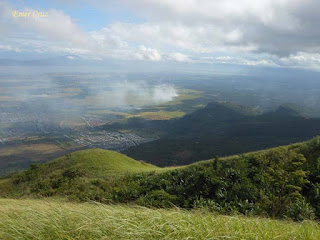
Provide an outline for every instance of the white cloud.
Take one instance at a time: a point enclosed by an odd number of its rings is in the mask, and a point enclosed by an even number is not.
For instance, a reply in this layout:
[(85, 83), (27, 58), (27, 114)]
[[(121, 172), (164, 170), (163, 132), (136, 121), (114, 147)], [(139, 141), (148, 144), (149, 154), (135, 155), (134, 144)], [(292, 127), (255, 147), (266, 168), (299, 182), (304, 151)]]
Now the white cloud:
[[(130, 7), (146, 17), (149, 24), (166, 26), (172, 28), (179, 26), (181, 30), (177, 36), (169, 32), (169, 38), (173, 39), (178, 36), (176, 40), (177, 45), (179, 46), (179, 40), (184, 40), (193, 43), (191, 48), (203, 48), (211, 50), (228, 47), (238, 48), (242, 48), (246, 46), (256, 46), (256, 51), (264, 53), (276, 54), (280, 56), (295, 54), (302, 51), (307, 52), (320, 51), (320, 31), (318, 24), (320, 17), (316, 9), (320, 9), (320, 2), (312, 0), (203, 0), (120, 0), (124, 6)], [(199, 36), (198, 40), (195, 36)]]
[[(256, 66), (269, 66), (278, 67), (280, 66), (269, 59), (260, 58), (258, 59), (251, 57), (243, 58), (245, 57), (239, 57), (223, 56), (219, 56), (217, 57), (202, 57), (202, 58), (198, 60), (198, 62), (207, 63), (214, 63), (233, 64), (243, 65)], [(265, 56), (266, 58), (269, 56)]]
[[(116, 23), (96, 31), (88, 32), (83, 32), (72, 18), (61, 11), (53, 9), (49, 10), (47, 18), (35, 18), (31, 17), (25, 18), (15, 18), (11, 15), (14, 9), (11, 5), (4, 3), (0, 3), (0, 10), (2, 14), (1, 19), (8, 22), (10, 30), (6, 36), (0, 38), (0, 50), (34, 52), (40, 53), (69, 54), (85, 59), (92, 59), (101, 60), (104, 58), (115, 58), (125, 60), (133, 60), (156, 61), (168, 60), (179, 61), (189, 61), (187, 57), (183, 54), (175, 53), (166, 53), (160, 52), (156, 47), (148, 47), (154, 45), (152, 39), (157, 35), (153, 35), (156, 31), (154, 26), (147, 27), (140, 25), (132, 25), (133, 26), (140, 29), (142, 36), (150, 35), (150, 41), (143, 41), (134, 35), (135, 29), (128, 31), (131, 25)], [(140, 47), (132, 46), (134, 41), (140, 42)], [(34, 9), (24, 9), (33, 13)], [(11, 42), (13, 46), (7, 43)]]
[[(100, 6), (110, 7), (115, 4), (119, 4), (141, 16), (146, 20), (141, 23), (116, 22), (90, 32), (83, 31), (78, 25), (76, 21), (62, 11), (54, 9), (48, 9), (48, 18), (13, 18), (11, 13), (14, 8), (8, 3), (4, 2), (0, 3), (0, 20), (5, 23), (0, 28), (0, 51), (24, 51), (53, 54), (66, 54), (73, 57), (101, 60), (107, 58), (114, 58), (122, 60), (161, 61), (171, 61), (187, 63), (224, 63), (267, 66), (277, 66), (315, 68), (319, 68), (320, 40), (320, 30), (317, 25), (320, 20), (320, 16), (317, 11), (320, 7), (320, 2), (311, 0), (174, 0), (125, 0), (91, 1), (87, 1)], [(34, 9), (25, 9), (31, 11)]]
[(299, 52), (299, 53), (278, 59), (275, 60), (278, 65), (282, 66), (286, 66), (292, 67), (290, 66), (306, 68), (320, 69), (320, 54), (318, 53), (311, 53)]
[(190, 57), (184, 54), (180, 53), (172, 53), (168, 54), (167, 58), (168, 60), (172, 60), (178, 62), (188, 63), (192, 63), (193, 61)]
[(8, 45), (0, 45), (0, 50), (11, 51), (17, 52), (21, 52), (21, 50), (19, 48)]
[(77, 59), (73, 56), (67, 56), (68, 59), (72, 60)]
[(139, 50), (135, 53), (135, 57), (140, 60), (146, 60), (157, 61), (161, 61), (162, 57), (158, 50), (152, 48), (148, 48), (144, 46), (140, 46)]
[(69, 44), (73, 45), (77, 45), (90, 44), (90, 39), (88, 35), (80, 29), (80, 27), (67, 15), (60, 11), (53, 9), (48, 9), (48, 17), (33, 17), (31, 14), (37, 10), (29, 8), (22, 10), (26, 12), (31, 12), (30, 17), (14, 17), (12, 12), (17, 10), (10, 5), (4, 2), (0, 4), (1, 19), (9, 23), (9, 28), (18, 29), (15, 31), (23, 31), (28, 33), (32, 32), (36, 35), (42, 36), (46, 38), (50, 41), (63, 41)]

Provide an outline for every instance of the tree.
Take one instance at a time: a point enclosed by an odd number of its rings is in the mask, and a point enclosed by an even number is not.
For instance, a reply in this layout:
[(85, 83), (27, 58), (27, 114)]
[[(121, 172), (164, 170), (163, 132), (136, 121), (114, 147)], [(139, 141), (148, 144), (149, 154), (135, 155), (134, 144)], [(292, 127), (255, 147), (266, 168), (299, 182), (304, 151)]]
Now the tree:
[(260, 163), (262, 164), (265, 171), (261, 176), (261, 180), (263, 192), (268, 201), (263, 202), (269, 208), (268, 211), (273, 217), (282, 215), (287, 209), (285, 209), (293, 203), (304, 199), (301, 193), (303, 185), (307, 183), (307, 174), (302, 168), (303, 163), (306, 161), (305, 157), (301, 154), (289, 150), (283, 147), (279, 147), (279, 148), (266, 152), (259, 157)]

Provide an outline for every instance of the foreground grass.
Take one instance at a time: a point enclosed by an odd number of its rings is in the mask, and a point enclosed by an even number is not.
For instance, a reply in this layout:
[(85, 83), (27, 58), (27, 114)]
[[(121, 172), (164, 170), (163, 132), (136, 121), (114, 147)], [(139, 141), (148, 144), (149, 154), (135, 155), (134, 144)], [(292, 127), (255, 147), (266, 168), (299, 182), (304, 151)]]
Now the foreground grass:
[(280, 221), (268, 219), (250, 218), (239, 216), (217, 216), (203, 211), (167, 210), (162, 209), (154, 210), (146, 208), (115, 205), (107, 206), (94, 203), (84, 203), (80, 204), (51, 200), (22, 200), (0, 199), (0, 239), (320, 239), (320, 228), (318, 223), (312, 222), (295, 223), (287, 221)]

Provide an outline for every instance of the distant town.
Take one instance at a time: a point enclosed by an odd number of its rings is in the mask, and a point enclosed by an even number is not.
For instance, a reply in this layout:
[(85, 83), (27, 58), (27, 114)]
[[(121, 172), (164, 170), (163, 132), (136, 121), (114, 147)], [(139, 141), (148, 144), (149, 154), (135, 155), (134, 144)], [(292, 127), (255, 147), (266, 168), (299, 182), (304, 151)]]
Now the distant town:
[[(62, 136), (72, 141), (81, 147), (90, 148), (96, 147), (118, 151), (121, 151), (133, 146), (153, 140), (144, 138), (133, 133), (125, 133), (102, 131), (97, 131), (92, 128), (106, 124), (101, 119), (93, 117), (83, 116), (81, 117), (85, 123), (84, 127), (76, 129), (71, 128), (65, 125), (63, 121), (59, 124), (52, 122), (47, 114), (32, 114), (28, 115), (16, 112), (8, 113), (10, 112), (2, 112), (0, 115), (0, 124), (1, 128), (0, 135), (0, 143), (4, 144), (13, 141), (22, 139), (32, 135), (53, 135), (62, 137)], [(19, 127), (12, 128), (8, 127), (2, 127), (8, 124), (15, 124), (19, 122)]]

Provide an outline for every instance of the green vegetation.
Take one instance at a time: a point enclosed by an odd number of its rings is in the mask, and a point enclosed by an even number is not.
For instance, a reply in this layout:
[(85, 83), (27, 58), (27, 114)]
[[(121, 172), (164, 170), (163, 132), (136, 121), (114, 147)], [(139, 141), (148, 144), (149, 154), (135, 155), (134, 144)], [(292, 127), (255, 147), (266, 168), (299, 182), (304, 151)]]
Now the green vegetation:
[[(165, 207), (168, 201), (177, 206), (186, 208), (205, 207), (213, 211), (225, 214), (240, 213), (247, 215), (260, 215), (280, 218), (287, 217), (297, 220), (310, 219), (320, 217), (319, 204), (319, 179), (314, 179), (319, 175), (320, 169), (313, 164), (319, 161), (319, 156), (317, 152), (320, 147), (320, 137), (307, 143), (285, 147), (280, 147), (262, 152), (253, 153), (224, 159), (218, 159), (202, 162), (183, 168), (159, 174), (137, 174), (126, 180), (125, 187), (120, 187), (115, 196), (118, 201), (123, 201), (135, 199), (140, 204), (147, 206)], [(133, 195), (128, 189), (136, 189)]]
[(19, 171), (28, 167), (32, 163), (42, 163), (64, 155), (73, 151), (80, 150), (80, 146), (76, 144), (68, 139), (64, 137), (58, 136), (44, 136), (46, 135), (38, 136), (32, 136), (24, 137), (18, 140), (13, 141), (9, 144), (1, 144), (0, 149), (0, 176), (6, 175), (11, 172)]
[(43, 196), (66, 195), (82, 200), (95, 198), (96, 195), (101, 197), (106, 188), (100, 189), (101, 181), (105, 184), (115, 182), (120, 178), (128, 174), (156, 171), (162, 171), (166, 170), (144, 162), (140, 162), (116, 152), (99, 149), (91, 149), (89, 150), (84, 150), (65, 155), (65, 156), (41, 165), (36, 164), (32, 164), (30, 168), (22, 172), (15, 174), (9, 179), (0, 180), (0, 189), (1, 195), (5, 195), (9, 193), (14, 196), (30, 195)]
[(57, 159), (44, 165), (49, 172), (58, 171), (70, 171), (73, 169), (77, 169), (83, 172), (86, 176), (91, 177), (103, 177), (107, 176), (113, 178), (126, 173), (134, 173), (148, 171), (154, 171), (158, 169), (158, 167), (143, 162), (139, 162), (131, 158), (119, 153), (111, 151), (99, 149), (90, 149), (76, 152)]
[[(85, 150), (73, 153), (41, 165), (33, 165), (25, 171), (0, 179), (0, 239), (176, 239), (320, 239), (320, 226), (318, 220), (320, 216), (320, 136), (309, 141), (240, 155), (203, 161), (186, 166), (173, 168), (161, 168), (142, 162), (137, 161), (119, 153), (97, 149)], [(39, 199), (24, 199), (26, 198), (43, 198)]]
[(217, 158), (178, 168), (159, 168), (143, 162), (138, 162), (121, 154), (103, 150), (87, 150), (74, 153), (42, 165), (32, 165), (30, 169), (3, 179), (0, 183), (0, 193), (2, 197), (37, 197), (66, 196), (70, 199), (83, 201), (92, 200), (107, 203), (113, 202), (120, 203), (132, 203), (150, 207), (162, 207), (166, 208), (174, 206), (190, 209), (199, 207), (208, 209), (213, 212), (228, 214), (240, 213), (246, 215), (252, 215), (267, 216), (275, 218), (290, 218), (298, 221), (320, 217), (320, 136), (307, 142), (251, 153), (221, 159)]
[(0, 199), (0, 239), (118, 239), (194, 239), (198, 240), (203, 239), (291, 239), (320, 239), (320, 228), (318, 223), (307, 221), (300, 223), (296, 223), (289, 221), (280, 221), (262, 218), (249, 218), (241, 216), (220, 216), (202, 210), (188, 211), (177, 209), (159, 209), (155, 210), (136, 206), (106, 205), (85, 203), (80, 204), (63, 202), (54, 200), (22, 200)]
[(139, 117), (148, 120), (166, 120), (175, 118), (179, 118), (185, 115), (185, 113), (180, 111), (157, 111), (155, 112), (142, 112), (137, 115), (132, 115), (132, 117)]

